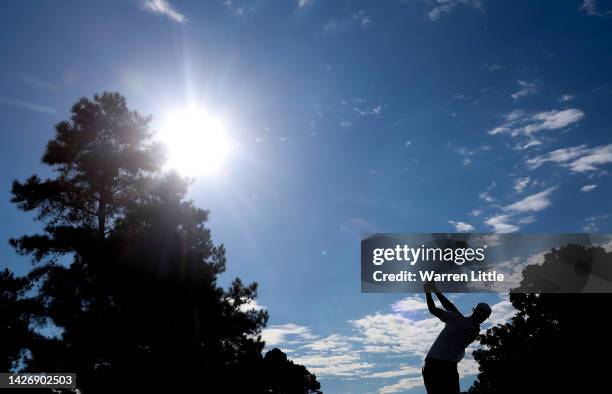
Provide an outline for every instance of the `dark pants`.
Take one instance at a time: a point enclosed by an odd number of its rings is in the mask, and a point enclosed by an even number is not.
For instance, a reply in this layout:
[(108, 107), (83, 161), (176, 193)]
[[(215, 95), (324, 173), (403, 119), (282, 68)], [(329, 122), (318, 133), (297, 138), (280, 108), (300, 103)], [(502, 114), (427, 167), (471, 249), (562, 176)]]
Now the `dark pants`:
[(460, 392), (459, 379), (456, 362), (443, 361), (432, 359), (426, 359), (422, 372), (426, 389), (428, 394), (457, 394)]

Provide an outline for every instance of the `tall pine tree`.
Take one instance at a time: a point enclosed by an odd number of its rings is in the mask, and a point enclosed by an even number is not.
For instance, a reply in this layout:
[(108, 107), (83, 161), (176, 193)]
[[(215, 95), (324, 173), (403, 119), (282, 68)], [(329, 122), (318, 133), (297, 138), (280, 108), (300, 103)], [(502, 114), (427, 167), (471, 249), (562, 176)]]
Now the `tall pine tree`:
[(264, 344), (259, 335), (268, 318), (267, 312), (250, 307), (257, 294), (257, 284), (244, 285), (237, 277), (226, 291), (217, 285), (217, 276), (225, 271), (225, 247), (214, 245), (207, 227), (208, 212), (196, 207), (185, 197), (189, 182), (175, 173), (162, 173), (163, 150), (152, 141), (149, 119), (128, 108), (124, 97), (117, 93), (104, 93), (92, 99), (82, 98), (72, 107), (70, 120), (57, 124), (55, 138), (48, 143), (42, 161), (53, 169), (53, 177), (43, 180), (35, 175), (23, 182), (14, 181), (12, 201), (25, 211), (34, 211), (45, 226), (43, 234), (27, 235), (10, 241), (19, 253), (31, 255), (36, 265), (28, 277), (38, 287), (37, 304), (43, 306), (35, 317), (42, 326), (55, 327), (59, 334), (56, 338), (40, 337), (28, 346), (31, 355), (26, 364), (29, 371), (78, 372), (79, 387), (84, 393), (107, 392), (118, 387), (142, 390), (180, 384), (202, 389), (222, 388), (223, 392), (317, 392), (320, 386), (315, 377), (302, 367), (299, 378), (280, 388), (271, 377), (269, 365), (261, 354)]

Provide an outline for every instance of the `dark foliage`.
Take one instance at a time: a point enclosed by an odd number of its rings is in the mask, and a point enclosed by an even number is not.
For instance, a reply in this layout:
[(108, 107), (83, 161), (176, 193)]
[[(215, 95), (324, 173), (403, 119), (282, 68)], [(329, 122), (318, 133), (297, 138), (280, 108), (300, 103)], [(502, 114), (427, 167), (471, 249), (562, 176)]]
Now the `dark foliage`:
[[(478, 339), (485, 348), (474, 352), (474, 357), (479, 364), (480, 372), (469, 393), (518, 393), (581, 392), (603, 392), (609, 385), (608, 368), (612, 347), (606, 313), (610, 308), (611, 296), (607, 294), (526, 294), (512, 293), (509, 298), (517, 312), (510, 322), (490, 329)], [(528, 286), (532, 292), (539, 290), (533, 287), (534, 283), (543, 283), (540, 279), (555, 275), (559, 258), (571, 256), (562, 260), (578, 265), (577, 270), (583, 275), (584, 261), (593, 261), (593, 255), (598, 256), (598, 262), (612, 266), (612, 254), (599, 247), (587, 247), (576, 245), (568, 245), (559, 249), (554, 249), (545, 256), (545, 262), (541, 265), (527, 267), (523, 272), (522, 288)]]
[[(27, 348), (30, 354), (25, 363), (26, 371), (77, 372), (81, 393), (104, 393), (124, 389), (144, 390), (188, 386), (197, 391), (289, 393), (317, 393), (320, 385), (304, 367), (293, 364), (278, 348), (262, 356), (264, 344), (259, 335), (268, 318), (268, 312), (247, 307), (257, 297), (257, 284), (244, 285), (237, 277), (227, 290), (215, 284), (226, 265), (224, 246), (214, 246), (207, 226), (208, 212), (196, 207), (185, 197), (189, 182), (175, 173), (161, 173), (162, 150), (151, 141), (148, 118), (128, 109), (125, 99), (117, 93), (105, 93), (92, 99), (82, 98), (73, 106), (71, 120), (56, 125), (56, 137), (48, 143), (43, 162), (54, 169), (54, 178), (41, 180), (36, 174), (24, 182), (14, 181), (12, 201), (25, 211), (34, 211), (45, 226), (44, 234), (28, 235), (10, 241), (18, 252), (32, 256), (35, 266), (27, 278), (38, 288), (28, 315), (32, 322), (56, 326), (62, 335), (54, 339), (31, 333), (31, 339), (18, 339), (27, 326), (12, 330), (17, 349), (9, 349), (0, 362), (12, 362), (20, 350)], [(15, 312), (17, 296), (7, 301), (10, 321), (19, 322), (19, 311)], [(27, 284), (14, 284), (17, 292)]]
[(17, 367), (23, 349), (30, 344), (32, 339), (35, 335), (29, 328), (29, 315), (34, 308), (32, 300), (28, 299), (25, 294), (29, 288), (29, 284), (26, 278), (15, 277), (7, 268), (4, 271), (0, 271), (0, 371), (10, 371)]

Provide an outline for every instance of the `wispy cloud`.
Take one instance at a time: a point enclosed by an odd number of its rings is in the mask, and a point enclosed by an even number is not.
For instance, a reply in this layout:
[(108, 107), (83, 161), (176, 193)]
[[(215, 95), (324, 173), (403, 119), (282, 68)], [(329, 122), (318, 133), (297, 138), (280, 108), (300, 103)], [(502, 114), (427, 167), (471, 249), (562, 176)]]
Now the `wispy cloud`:
[(311, 0), (298, 0), (298, 8), (302, 8), (308, 5), (313, 1)]
[(539, 88), (539, 83), (537, 80), (531, 81), (518, 80), (517, 82), (520, 88), (518, 91), (510, 95), (514, 100), (517, 100), (524, 97), (537, 93)]
[(551, 205), (550, 197), (551, 193), (557, 188), (555, 187), (551, 187), (541, 192), (533, 194), (524, 198), (521, 200), (504, 207), (503, 210), (518, 213), (535, 212), (540, 211), (546, 208)]
[(492, 72), (504, 70), (506, 68), (502, 65), (494, 63), (490, 64), (485, 64), (484, 67), (486, 70)]
[(486, 191), (479, 194), (479, 198), (480, 198), (486, 202), (490, 203), (495, 201), (495, 198), (491, 197), (488, 191)]
[(56, 92), (60, 90), (59, 86), (57, 85), (26, 74), (16, 74), (15, 77), (21, 82), (26, 85), (37, 89)]
[(187, 19), (184, 14), (181, 13), (174, 8), (170, 4), (167, 0), (143, 0), (143, 8), (149, 12), (164, 16), (173, 21), (180, 23), (186, 23)]
[(530, 183), (532, 178), (528, 177), (523, 177), (525, 178), (519, 178), (514, 181), (514, 185), (513, 186), (514, 190), (520, 193), (525, 190)]
[(597, 232), (599, 229), (599, 222), (605, 220), (612, 218), (612, 214), (603, 214), (605, 215), (590, 216), (585, 219), (585, 223), (583, 229), (586, 232)]
[(291, 361), (307, 366), (308, 370), (318, 376), (330, 376), (345, 377), (358, 376), (376, 365), (375, 364), (365, 362), (361, 359), (361, 355), (357, 352), (350, 352), (342, 354), (313, 354), (293, 357)]
[(447, 14), (454, 10), (457, 6), (462, 5), (466, 5), (476, 9), (482, 9), (482, 4), (480, 0), (436, 0), (432, 3), (434, 4), (430, 11), (428, 11), (427, 15), (431, 21), (437, 21), (442, 15)]
[(561, 166), (570, 168), (571, 171), (577, 173), (596, 171), (600, 169), (599, 167), (605, 164), (612, 163), (612, 144), (598, 146), (590, 148), (583, 144), (577, 146), (559, 149), (552, 151), (544, 155), (540, 155), (527, 159), (526, 163), (529, 168), (534, 169), (539, 167), (545, 163), (550, 162), (555, 163)]
[(460, 221), (449, 221), (449, 225), (450, 223), (455, 229), (455, 231), (460, 232), (469, 232), (474, 230), (474, 226), (468, 223)]
[(595, 184), (588, 184), (590, 185), (586, 185), (580, 188), (581, 191), (586, 193), (589, 192), (590, 192), (597, 188), (597, 185)]
[(269, 326), (262, 333), (262, 338), (268, 346), (275, 346), (281, 343), (299, 343), (313, 340), (317, 338), (315, 335), (313, 335), (308, 327), (298, 325), (289, 323), (289, 324)]
[(369, 108), (363, 108), (355, 107), (354, 110), (359, 116), (376, 116), (381, 114), (383, 109), (383, 105), (376, 105), (376, 106)]
[(415, 388), (423, 386), (423, 381), (422, 377), (410, 377), (408, 378), (404, 378), (395, 384), (389, 385), (383, 387), (379, 390), (379, 394), (386, 394), (399, 393), (411, 390)]
[(592, 16), (597, 16), (601, 17), (606, 15), (605, 14), (610, 12), (602, 12), (599, 8), (596, 0), (583, 0), (578, 9), (586, 13), (587, 15)]
[(583, 119), (585, 115), (582, 110), (574, 108), (569, 109), (544, 111), (529, 115), (521, 110), (516, 110), (509, 113), (504, 116), (504, 122), (500, 125), (489, 130), (487, 134), (494, 135), (506, 134), (514, 137), (521, 136), (525, 136), (530, 139), (525, 145), (521, 146), (520, 150), (533, 146), (539, 145), (541, 142), (535, 139), (534, 135), (539, 132), (549, 130), (558, 130), (563, 129)]
[(509, 233), (518, 231), (519, 227), (516, 225), (511, 223), (511, 215), (505, 214), (493, 216), (485, 220), (485, 224), (491, 226), (496, 233)]
[[(263, 334), (268, 346), (279, 347), (288, 354), (293, 361), (305, 366), (319, 377), (334, 377), (346, 379), (380, 379), (384, 384), (378, 389), (378, 393), (387, 393), (402, 392), (408, 388), (421, 387), (423, 383), (420, 373), (420, 366), (414, 365), (413, 360), (423, 358), (444, 325), (440, 320), (422, 312), (427, 310), (427, 305), (421, 295), (413, 295), (396, 301), (389, 306), (394, 313), (380, 313), (368, 314), (357, 319), (347, 321), (347, 330), (322, 337), (314, 334), (310, 328), (293, 324), (286, 324), (273, 326), (264, 330)], [(498, 323), (505, 323), (513, 314), (513, 308), (507, 297), (501, 299), (499, 303), (492, 305), (493, 312), (489, 323), (483, 326), (484, 329)], [(476, 343), (466, 349), (466, 356), (459, 365), (460, 377), (477, 374), (478, 366), (471, 353), (480, 346)], [(379, 364), (372, 362), (372, 358), (382, 356), (399, 360), (396, 367), (388, 366), (382, 370)], [(390, 383), (386, 380), (396, 378), (396, 382)]]
[(391, 305), (391, 308), (394, 312), (399, 313), (412, 312), (416, 311), (425, 310), (428, 308), (426, 303), (420, 296), (414, 295), (415, 296), (410, 296), (403, 299), (397, 301)]
[(57, 113), (57, 111), (55, 108), (47, 106), (16, 99), (4, 97), (0, 97), (0, 103), (8, 105), (13, 107), (32, 111), (45, 114), (53, 115)]
[(568, 94), (563, 94), (559, 99), (558, 101), (561, 102), (566, 102), (570, 101), (574, 99), (574, 95)]
[(367, 28), (373, 23), (372, 18), (363, 11), (358, 11), (357, 13), (353, 14), (353, 20), (354, 20), (359, 23), (359, 25), (363, 28)]
[[(552, 187), (543, 191), (528, 196), (520, 200), (502, 207), (500, 212), (484, 220), (484, 224), (489, 226), (497, 233), (507, 233), (519, 231), (521, 225), (531, 223), (535, 221), (535, 216), (524, 216), (525, 214), (542, 211), (551, 205), (550, 195), (557, 187)], [(522, 184), (529, 183), (530, 180), (517, 183)], [(515, 181), (515, 187), (518, 185)]]
[(401, 365), (396, 369), (379, 372), (372, 373), (367, 375), (364, 375), (363, 378), (380, 378), (385, 379), (402, 376), (418, 375), (419, 377), (421, 374), (421, 368), (416, 366), (410, 365)]
[(256, 12), (258, 8), (258, 3), (245, 1), (225, 0), (223, 3), (228, 10), (232, 13), (237, 16), (245, 16), (248, 14), (252, 14)]

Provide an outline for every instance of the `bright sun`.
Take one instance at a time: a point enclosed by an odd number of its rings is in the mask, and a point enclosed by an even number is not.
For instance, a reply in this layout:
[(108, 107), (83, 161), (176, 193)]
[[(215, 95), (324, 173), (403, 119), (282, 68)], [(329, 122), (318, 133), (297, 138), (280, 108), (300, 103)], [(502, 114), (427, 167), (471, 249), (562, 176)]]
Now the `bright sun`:
[(228, 157), (232, 151), (232, 144), (226, 132), (225, 124), (219, 119), (212, 117), (204, 111), (199, 109), (188, 109), (171, 113), (167, 116), (162, 127), (158, 133), (158, 138), (166, 145), (167, 153), (167, 166), (187, 176), (210, 175), (217, 175), (222, 171)]

